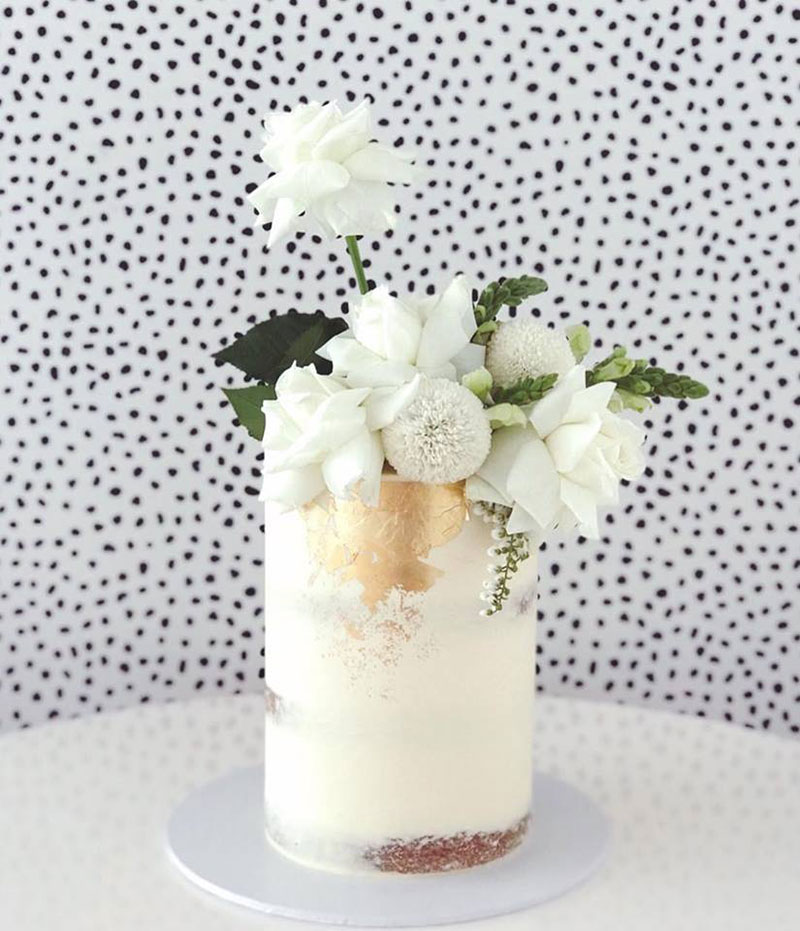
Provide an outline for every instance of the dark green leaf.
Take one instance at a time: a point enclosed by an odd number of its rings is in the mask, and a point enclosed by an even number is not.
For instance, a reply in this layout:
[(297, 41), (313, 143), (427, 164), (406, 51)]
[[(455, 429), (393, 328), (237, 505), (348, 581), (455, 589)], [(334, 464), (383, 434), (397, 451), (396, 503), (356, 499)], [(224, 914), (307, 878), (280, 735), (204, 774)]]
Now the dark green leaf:
[(276, 394), (272, 385), (253, 385), (242, 388), (226, 388), (222, 389), (232, 406), (241, 425), (246, 428), (251, 436), (260, 441), (263, 437), (265, 422), (261, 408), (264, 401), (274, 399)]
[(215, 359), (232, 364), (248, 375), (263, 382), (274, 384), (280, 375), (294, 363), (305, 365), (315, 362), (322, 375), (330, 371), (329, 364), (315, 355), (316, 351), (330, 339), (347, 328), (346, 322), (339, 318), (329, 318), (319, 313), (313, 314), (289, 313), (271, 318), (255, 326), (228, 346), (214, 354)]

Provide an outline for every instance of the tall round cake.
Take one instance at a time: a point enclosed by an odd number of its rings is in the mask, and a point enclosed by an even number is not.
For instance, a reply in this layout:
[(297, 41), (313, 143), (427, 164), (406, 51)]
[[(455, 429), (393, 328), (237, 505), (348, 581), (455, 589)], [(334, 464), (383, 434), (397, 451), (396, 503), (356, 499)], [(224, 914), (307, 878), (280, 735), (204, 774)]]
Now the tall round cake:
[(487, 618), (481, 594), (496, 562), (497, 546), (491, 521), (469, 509), (462, 483), (432, 486), (384, 477), (378, 508), (328, 496), (284, 514), (266, 512), (266, 733), (265, 808), (267, 837), (286, 855), (315, 867), (340, 871), (431, 872), (468, 868), (501, 857), (520, 843), (530, 823), (532, 772), (531, 740), (534, 691), (536, 553), (521, 563), (502, 613)]

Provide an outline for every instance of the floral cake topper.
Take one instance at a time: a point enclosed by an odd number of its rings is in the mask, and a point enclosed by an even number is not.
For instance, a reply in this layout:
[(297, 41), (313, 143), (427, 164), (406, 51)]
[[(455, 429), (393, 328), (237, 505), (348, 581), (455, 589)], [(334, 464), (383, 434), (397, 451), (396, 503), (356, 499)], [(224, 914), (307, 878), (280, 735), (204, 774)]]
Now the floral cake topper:
[(422, 298), (396, 294), (367, 282), (357, 237), (393, 229), (396, 218), (396, 185), (412, 184), (420, 175), (413, 155), (375, 141), (367, 101), (344, 114), (335, 103), (310, 102), (264, 118), (265, 134), (260, 156), (273, 173), (248, 196), (262, 223), (269, 225), (269, 248), (297, 230), (344, 238), (361, 295), (350, 300), (347, 319), (292, 313), (270, 317), (215, 354), (255, 380), (255, 385), (224, 390), (242, 425), (262, 443), (264, 454), (262, 498), (286, 508), (301, 507), (326, 492), (340, 498), (359, 497), (367, 506), (377, 506), (382, 475), (387, 470), (408, 481), (442, 485), (465, 481), (467, 499), (496, 526), (498, 569), (485, 594), (487, 615), (499, 611), (508, 592), (508, 575), (549, 532), (575, 530), (589, 538), (599, 538), (598, 508), (618, 504), (620, 483), (638, 478), (644, 470), (644, 431), (622, 413), (643, 413), (655, 398), (698, 399), (709, 394), (705, 386), (685, 374), (668, 372), (646, 359), (631, 359), (622, 346), (592, 366), (584, 363), (593, 343), (586, 325), (559, 330), (532, 318), (501, 319), (501, 312), (548, 290), (542, 278), (525, 275), (491, 282), (478, 293), (464, 274), (458, 274), (439, 292)]

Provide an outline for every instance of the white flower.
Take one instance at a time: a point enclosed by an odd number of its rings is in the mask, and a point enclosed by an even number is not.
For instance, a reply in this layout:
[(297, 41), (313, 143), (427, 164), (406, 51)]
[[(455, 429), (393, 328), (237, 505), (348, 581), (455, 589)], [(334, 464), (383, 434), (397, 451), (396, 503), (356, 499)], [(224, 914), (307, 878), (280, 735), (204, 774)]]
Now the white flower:
[(483, 365), (484, 348), (470, 342), (476, 328), (470, 288), (463, 275), (457, 275), (443, 293), (419, 300), (394, 298), (385, 287), (378, 287), (369, 292), (350, 308), (350, 330), (333, 338), (319, 350), (319, 354), (332, 362), (334, 375), (343, 378), (352, 387), (372, 387), (395, 386), (412, 381), (418, 373), (454, 380)]
[(575, 365), (553, 389), (531, 408), (528, 426), (501, 429), (494, 433), (491, 453), (475, 476), (468, 481), (467, 492), (472, 500), (485, 500), (513, 507), (508, 527), (510, 532), (531, 532), (541, 534), (552, 528), (570, 529), (577, 526), (583, 535), (592, 538), (599, 537), (597, 506), (617, 503), (619, 479), (635, 472), (634, 437), (612, 419), (606, 408), (615, 386), (611, 381), (585, 388), (585, 369)]
[(491, 438), (491, 429), (480, 400), (465, 387), (449, 380), (441, 379), (423, 379), (413, 400), (401, 411), (392, 424), (383, 430), (383, 441), (387, 459), (402, 479), (433, 484), (445, 484), (462, 480), (476, 471), (489, 453)]
[(282, 374), (275, 385), (276, 400), (264, 402), (265, 429), (263, 438), (264, 458), (262, 500), (275, 501), (286, 507), (297, 507), (316, 497), (327, 487), (336, 497), (348, 498), (355, 490), (366, 504), (377, 504), (384, 456), (379, 434), (369, 428), (370, 389), (349, 389), (336, 378), (318, 375), (312, 366), (302, 367), (294, 366)]
[(372, 140), (371, 119), (366, 100), (344, 115), (334, 102), (300, 104), (290, 111), (265, 115), (265, 143), (259, 155), (275, 173), (247, 197), (259, 213), (259, 222), (272, 222), (268, 243), (270, 247), (289, 233), (299, 230), (319, 231), (326, 236), (366, 234), (385, 231), (395, 224), (395, 198), (390, 185), (411, 183), (417, 174), (412, 164), (413, 156)]
[(630, 421), (607, 411), (601, 415), (602, 421), (601, 428), (597, 438), (597, 443), (610, 467), (622, 479), (633, 480), (641, 476), (645, 467), (645, 457), (642, 449), (646, 436), (643, 430)]
[(501, 323), (493, 334), (486, 351), (486, 366), (491, 373), (495, 384), (502, 387), (509, 387), (524, 378), (533, 378), (552, 373), (563, 375), (576, 364), (568, 339), (562, 331), (552, 329), (532, 319), (517, 319), (509, 322)]

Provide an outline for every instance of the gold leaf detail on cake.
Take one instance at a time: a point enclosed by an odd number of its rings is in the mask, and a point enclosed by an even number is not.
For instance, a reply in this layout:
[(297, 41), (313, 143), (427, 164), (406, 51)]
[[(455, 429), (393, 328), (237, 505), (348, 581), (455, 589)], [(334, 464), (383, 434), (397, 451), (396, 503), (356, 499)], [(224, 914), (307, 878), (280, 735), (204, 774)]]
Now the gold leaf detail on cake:
[(357, 579), (363, 587), (363, 601), (371, 610), (395, 588), (411, 592), (426, 592), (443, 572), (425, 561), (434, 548), (444, 545), (459, 534), (467, 514), (464, 483), (436, 485), (389, 480), (382, 482), (379, 506), (372, 508), (357, 500), (344, 500), (328, 496), (304, 506), (302, 513), (306, 524), (310, 554), (315, 564), (338, 576), (343, 581)]

